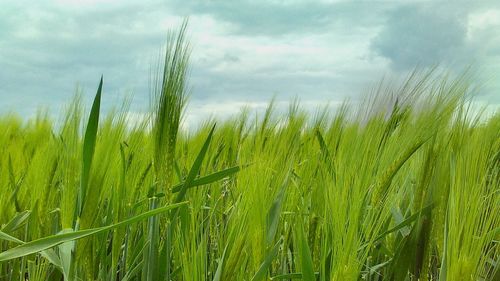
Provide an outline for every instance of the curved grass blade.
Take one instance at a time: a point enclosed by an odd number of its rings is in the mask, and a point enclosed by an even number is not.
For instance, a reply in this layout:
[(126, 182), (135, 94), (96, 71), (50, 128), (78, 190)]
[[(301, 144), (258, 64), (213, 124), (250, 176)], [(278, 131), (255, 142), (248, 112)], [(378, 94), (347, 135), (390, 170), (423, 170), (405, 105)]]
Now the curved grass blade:
[[(41, 252), (41, 255), (51, 262), (55, 267), (62, 271), (61, 261), (56, 253), (52, 250), (48, 249)], [(0, 240), (4, 240), (18, 244), (25, 244), (25, 242), (12, 236), (0, 231)]]
[[(191, 183), (187, 188), (198, 187), (196, 186), (205, 185), (212, 183), (230, 176), (240, 171), (243, 168), (240, 166), (233, 166), (235, 167), (228, 168), (224, 170), (213, 173), (209, 175), (198, 178)], [(176, 185), (172, 188), (172, 192), (176, 193), (180, 191), (185, 184), (186, 183), (181, 183)]]
[(16, 216), (5, 225), (3, 226), (1, 230), (6, 233), (9, 233), (14, 231), (18, 229), (24, 225), (29, 217), (31, 213), (31, 211), (27, 210), (16, 214)]
[(372, 204), (376, 204), (380, 202), (378, 201), (386, 196), (387, 189), (391, 184), (392, 180), (401, 168), (411, 157), (413, 155), (428, 141), (430, 137), (421, 140), (415, 143), (414, 145), (410, 147), (398, 158), (382, 173), (377, 182), (375, 186), (374, 193), (372, 199)]
[(434, 208), (435, 204), (433, 203), (423, 208), (419, 211), (410, 216), (397, 225), (392, 228), (385, 231), (375, 238), (372, 242), (363, 244), (358, 250), (360, 250), (375, 242), (376, 242), (382, 239), (387, 235), (391, 233), (399, 230), (402, 229), (410, 224), (414, 221), (418, 219), (421, 215), (427, 213)]
[(213, 281), (221, 281), (222, 279), (223, 263), (224, 265), (225, 260), (225, 256), (227, 251), (228, 245), (227, 243), (226, 245), (223, 252), (222, 256), (219, 261), (219, 263), (217, 267), (216, 271), (214, 275)]
[(119, 227), (131, 224), (155, 215), (166, 212), (170, 210), (187, 204), (187, 202), (180, 202), (182, 203), (173, 204), (152, 210), (112, 225), (96, 228), (76, 231), (68, 233), (63, 233), (31, 241), (16, 247), (0, 253), (0, 262), (36, 253), (53, 247), (61, 244), (67, 242), (83, 238)]
[(25, 242), (23, 241), (18, 239), (2, 231), (0, 231), (0, 240), (4, 240), (15, 243), (19, 244), (23, 244)]
[[(395, 207), (391, 208), (391, 211), (393, 218), (397, 225), (401, 224), (404, 220), (404, 217), (401, 211), (398, 207)], [(401, 229), (400, 230), (401, 235), (406, 236), (408, 236), (410, 233), (411, 229), (407, 226), (406, 226)]]
[(208, 150), (208, 148), (212, 139), (216, 124), (214, 124), (202, 148), (198, 154), (192, 166), (184, 183), (180, 189), (175, 202), (179, 202), (182, 201), (187, 191), (188, 187), (192, 185), (196, 176), (197, 176), (201, 168), (202, 163), (205, 157)]
[(262, 263), (258, 270), (252, 278), (251, 281), (254, 281), (263, 280), (267, 277), (268, 271), (272, 263), (272, 262), (277, 255), (279, 250), (279, 248), (283, 240), (283, 238), (281, 238), (274, 246), (268, 254), (265, 259)]

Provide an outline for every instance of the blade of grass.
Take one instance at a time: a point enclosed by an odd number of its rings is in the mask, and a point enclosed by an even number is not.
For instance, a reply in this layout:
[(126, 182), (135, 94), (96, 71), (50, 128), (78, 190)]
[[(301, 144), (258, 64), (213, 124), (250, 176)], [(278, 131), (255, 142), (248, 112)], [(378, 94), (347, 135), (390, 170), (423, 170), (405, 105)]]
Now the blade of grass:
[(180, 189), (175, 201), (175, 202), (179, 202), (183, 200), (187, 191), (188, 187), (192, 185), (201, 168), (202, 163), (206, 155), (209, 146), (212, 139), (216, 124), (214, 124), (211, 130), (195, 160), (188, 174), (184, 183)]
[[(183, 200), (187, 192), (188, 187), (192, 184), (195, 178), (198, 174), (201, 168), (202, 163), (206, 155), (209, 146), (212, 139), (216, 124), (214, 124), (207, 137), (191, 168), (185, 181), (178, 193), (176, 198), (174, 202), (179, 202)], [(165, 234), (165, 242), (161, 253), (162, 259), (165, 263), (164, 271), (166, 280), (170, 280), (171, 268), (170, 264), (171, 260), (171, 251), (172, 247), (171, 243), (173, 238), (174, 231), (174, 226), (176, 223), (177, 217), (179, 213), (178, 211), (171, 213), (170, 219), (170, 223), (167, 228)]]
[[(396, 224), (398, 225), (404, 222), (404, 217), (401, 211), (398, 207), (394, 207), (390, 209), (393, 216), (393, 218)], [(401, 235), (406, 236), (408, 236), (410, 232), (410, 228), (408, 226), (404, 226), (400, 231)]]
[[(239, 166), (235, 166), (233, 167), (227, 168), (227, 169), (215, 172), (206, 176), (200, 177), (194, 180), (193, 181), (187, 188), (198, 187), (196, 186), (206, 185), (220, 180), (228, 177), (238, 172), (243, 168)], [(172, 192), (175, 193), (180, 192), (183, 187), (186, 183), (179, 183), (172, 188)]]
[(35, 240), (0, 253), (0, 262), (36, 253), (48, 249), (66, 242), (76, 240), (116, 228), (134, 223), (155, 215), (160, 214), (187, 204), (187, 202), (182, 202), (173, 204), (152, 210), (133, 217), (113, 225), (90, 229), (82, 230), (66, 233), (59, 234)]
[[(53, 250), (48, 249), (41, 252), (41, 255), (51, 262), (54, 266), (62, 271), (61, 261), (57, 255)], [(4, 240), (18, 244), (25, 244), (25, 242), (12, 236), (0, 231), (0, 240)]]
[(78, 218), (81, 214), (86, 194), (87, 187), (89, 180), (90, 170), (95, 148), (99, 119), (100, 104), (101, 100), (101, 95), (103, 83), (103, 77), (101, 77), (97, 91), (91, 110), (88, 122), (85, 133), (83, 147), (82, 169), (81, 180), (77, 201), (77, 216)]
[(19, 244), (23, 244), (25, 242), (23, 241), (18, 239), (1, 231), (0, 232), (0, 239)]
[(16, 216), (5, 225), (3, 227), (1, 230), (6, 233), (9, 233), (14, 231), (18, 229), (24, 225), (29, 217), (31, 213), (31, 211), (27, 210), (20, 213), (16, 214)]
[(316, 129), (316, 135), (318, 142), (320, 145), (321, 152), (327, 166), (328, 170), (328, 171), (331, 175), (333, 179), (333, 182), (335, 185), (337, 176), (336, 173), (333, 158), (323, 137), (319, 129)]
[(410, 216), (397, 225), (385, 231), (378, 236), (373, 240), (373, 242), (363, 244), (359, 249), (360, 250), (375, 242), (376, 242), (382, 239), (387, 235), (391, 233), (399, 230), (404, 228), (409, 225), (414, 221), (418, 219), (421, 215), (427, 213), (432, 210), (435, 206), (435, 204), (431, 204), (421, 209), (421, 210)]
[(251, 281), (255, 281), (264, 280), (267, 276), (269, 269), (271, 266), (272, 262), (277, 255), (281, 244), (283, 242), (283, 238), (281, 238), (274, 246), (269, 252), (264, 260), (258, 270), (252, 278)]
[(301, 226), (300, 229), (300, 255), (302, 274), (302, 280), (307, 281), (315, 281), (316, 279), (314, 274), (313, 263), (311, 253), (306, 236), (304, 232), (303, 226)]
[(282, 206), (285, 195), (285, 191), (288, 184), (289, 178), (287, 177), (281, 187), (281, 188), (272, 204), (267, 215), (267, 227), (266, 244), (271, 245), (275, 238), (278, 228), (281, 211)]
[(224, 265), (226, 252), (227, 252), (228, 244), (226, 244), (226, 245), (223, 252), (222, 256), (219, 261), (218, 264), (217, 269), (214, 275), (213, 281), (220, 281), (222, 280), (222, 276), (223, 266)]
[(439, 273), (439, 281), (446, 281), (447, 279), (447, 254), (448, 234), (448, 207), (445, 216), (444, 235), (442, 259), (441, 260), (441, 265)]

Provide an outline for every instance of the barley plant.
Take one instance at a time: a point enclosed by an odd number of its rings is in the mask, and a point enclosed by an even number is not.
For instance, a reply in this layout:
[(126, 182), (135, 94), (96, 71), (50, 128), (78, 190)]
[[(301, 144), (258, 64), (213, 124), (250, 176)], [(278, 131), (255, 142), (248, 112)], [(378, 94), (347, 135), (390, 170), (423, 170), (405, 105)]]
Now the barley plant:
[(277, 112), (273, 101), (262, 115), (243, 110), (241, 114), (218, 124), (208, 120), (195, 130), (182, 130), (181, 125), (188, 94), (188, 62), (191, 49), (187, 43), (184, 24), (178, 32), (170, 36), (164, 58), (152, 80), (151, 111), (147, 118), (136, 124), (127, 124), (127, 103), (101, 117), (100, 102), (105, 84), (101, 78), (94, 101), (88, 113), (77, 96), (57, 123), (42, 112), (28, 121), (8, 114), (0, 118), (0, 280), (253, 280), (397, 280), (500, 280), (500, 112), (486, 116), (470, 108), (469, 95), (473, 90), (468, 75), (452, 78), (435, 69), (427, 72), (414, 72), (399, 86), (382, 83), (357, 107), (346, 103), (334, 111), (318, 110), (316, 115), (303, 110), (298, 102), (292, 102), (287, 112)]

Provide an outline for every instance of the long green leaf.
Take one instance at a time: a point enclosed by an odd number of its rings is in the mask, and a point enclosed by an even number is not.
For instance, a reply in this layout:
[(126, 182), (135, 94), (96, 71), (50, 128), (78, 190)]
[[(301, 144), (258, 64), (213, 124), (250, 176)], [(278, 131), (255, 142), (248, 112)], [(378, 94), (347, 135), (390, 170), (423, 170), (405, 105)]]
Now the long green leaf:
[(325, 141), (319, 129), (317, 129), (316, 132), (316, 136), (320, 145), (320, 149), (328, 169), (328, 171), (332, 177), (334, 184), (336, 183), (337, 179), (336, 170), (335, 172), (334, 160), (332, 156), (331, 158), (331, 154)]
[[(390, 209), (394, 220), (397, 225), (401, 224), (404, 220), (404, 217), (401, 211), (398, 207), (394, 207)], [(404, 236), (408, 236), (409, 235), (411, 230), (410, 229), (408, 226), (404, 226), (404, 227), (400, 229), (400, 233)]]
[(429, 212), (430, 211), (435, 207), (435, 204), (430, 204), (406, 219), (399, 224), (392, 228), (384, 232), (378, 236), (375, 240), (377, 241), (383, 238), (387, 235), (393, 232), (401, 229), (408, 225), (422, 215)]
[[(48, 249), (41, 252), (41, 255), (51, 262), (54, 265), (62, 272), (62, 268), (60, 259), (54, 251), (50, 249)], [(9, 241), (18, 244), (25, 244), (25, 242), (12, 236), (0, 231), (0, 239), (3, 240)]]
[(300, 252), (301, 260), (302, 276), (302, 280), (307, 281), (315, 281), (315, 278), (312, 257), (311, 252), (309, 247), (307, 239), (306, 239), (303, 227), (301, 225), (300, 230)]
[(30, 217), (31, 211), (27, 210), (16, 214), (16, 216), (5, 225), (3, 227), (1, 230), (6, 233), (9, 233), (14, 231), (21, 227), (26, 223), (28, 218)]
[(227, 253), (228, 244), (226, 244), (226, 245), (223, 252), (222, 256), (220, 259), (218, 264), (217, 269), (214, 275), (213, 281), (220, 281), (222, 280), (223, 264), (224, 266), (226, 251)]
[[(374, 242), (378, 241), (382, 239), (387, 235), (391, 233), (399, 230), (402, 229), (410, 224), (414, 221), (418, 219), (421, 215), (426, 213), (433, 209), (435, 205), (436, 204), (430, 204), (414, 214), (410, 216), (394, 227), (390, 229), (385, 231), (375, 238), (373, 242)], [(361, 250), (372, 243), (365, 243), (357, 250)]]
[(180, 189), (175, 202), (179, 202), (182, 201), (187, 191), (188, 187), (192, 185), (201, 168), (202, 163), (205, 157), (208, 150), (208, 148), (212, 139), (215, 128), (216, 125), (214, 124), (206, 140), (196, 158), (194, 163), (193, 164), (183, 185)]
[[(206, 140), (196, 158), (181, 189), (180, 189), (174, 202), (179, 202), (183, 200), (187, 192), (188, 187), (191, 185), (198, 174), (211, 142), (216, 125), (214, 124)], [(166, 230), (165, 237), (165, 242), (162, 251), (161, 256), (162, 256), (161, 260), (165, 262), (165, 266), (161, 268), (163, 272), (160, 272), (160, 275), (165, 276), (164, 280), (170, 280), (170, 276), (171, 272), (170, 262), (171, 258), (170, 253), (172, 247), (171, 243), (173, 238), (174, 228), (179, 212), (178, 210), (170, 215), (171, 220)]]
[(48, 249), (66, 242), (83, 238), (119, 227), (134, 223), (144, 219), (170, 210), (187, 204), (187, 202), (182, 202), (180, 203), (174, 204), (155, 209), (133, 217), (116, 224), (97, 228), (82, 230), (66, 233), (59, 234), (31, 241), (16, 247), (0, 253), (0, 262), (36, 253)]
[(18, 239), (1, 231), (0, 232), (0, 240), (4, 240), (15, 243), (19, 244), (23, 244), (25, 242), (23, 241)]
[(81, 180), (78, 196), (77, 207), (77, 213), (78, 217), (81, 214), (85, 199), (87, 187), (89, 179), (92, 160), (94, 153), (97, 135), (101, 97), (102, 88), (103, 84), (103, 77), (101, 76), (100, 82), (98, 88), (91, 110), (88, 122), (85, 133), (83, 147), (82, 169)]
[(282, 185), (280, 190), (272, 204), (267, 215), (267, 227), (266, 244), (269, 245), (273, 242), (278, 228), (282, 205), (284, 200), (286, 187), (287, 187), (289, 178), (287, 177)]
[(283, 239), (282, 237), (274, 246), (268, 254), (265, 259), (262, 263), (258, 270), (252, 278), (251, 281), (257, 281), (265, 279), (267, 277), (268, 271), (272, 263), (272, 262), (277, 255), (279, 250), (280, 244), (282, 243)]
[(446, 281), (447, 279), (447, 258), (448, 238), (448, 208), (447, 206), (445, 217), (444, 231), (443, 246), (443, 252), (441, 262), (441, 266), (439, 274), (439, 281)]
[[(206, 185), (212, 183), (230, 176), (240, 171), (242, 167), (238, 166), (234, 166), (221, 171), (219, 171), (196, 179), (186, 188), (198, 187), (196, 186)], [(177, 192), (181, 191), (182, 187), (186, 184), (184, 183), (179, 183), (172, 188), (172, 192), (176, 193)]]

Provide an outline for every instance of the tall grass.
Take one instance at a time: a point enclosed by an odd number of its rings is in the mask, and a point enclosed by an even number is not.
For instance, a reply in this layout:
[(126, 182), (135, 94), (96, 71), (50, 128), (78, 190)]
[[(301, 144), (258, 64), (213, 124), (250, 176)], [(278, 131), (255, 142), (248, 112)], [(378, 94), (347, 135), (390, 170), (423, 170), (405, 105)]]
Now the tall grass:
[(127, 105), (100, 117), (100, 97), (105, 94), (105, 81), (100, 82), (90, 114), (85, 114), (79, 98), (69, 105), (60, 127), (44, 114), (25, 121), (11, 115), (0, 118), (0, 280), (373, 280), (499, 280), (500, 192), (500, 113), (487, 118), (472, 114), (465, 99), (471, 90), (466, 76), (451, 79), (435, 70), (422, 73), (415, 72), (399, 87), (382, 84), (357, 108), (346, 103), (332, 115), (325, 111), (312, 116), (293, 101), (286, 113), (276, 114), (272, 101), (263, 116), (252, 116), (248, 111), (216, 125), (208, 121), (191, 133), (179, 129), (188, 91), (187, 76), (190, 47), (185, 40), (185, 23), (179, 32), (170, 36), (163, 63), (153, 85), (151, 116), (142, 123), (131, 126), (126, 123)]

